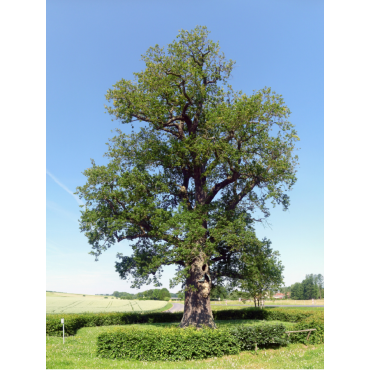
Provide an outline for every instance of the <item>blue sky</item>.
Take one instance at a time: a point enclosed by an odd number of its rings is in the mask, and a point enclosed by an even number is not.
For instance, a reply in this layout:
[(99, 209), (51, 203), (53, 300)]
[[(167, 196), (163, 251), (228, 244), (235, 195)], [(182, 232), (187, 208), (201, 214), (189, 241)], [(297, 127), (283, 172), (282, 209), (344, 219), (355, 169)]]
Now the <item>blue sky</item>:
[[(115, 290), (134, 292), (129, 282), (120, 280), (114, 269), (116, 252), (131, 254), (128, 245), (121, 243), (101, 255), (97, 263), (88, 253), (90, 248), (84, 235), (78, 231), (79, 201), (74, 194), (76, 187), (84, 184), (85, 179), (82, 173), (90, 164), (91, 157), (99, 164), (105, 163), (106, 142), (116, 127), (128, 129), (117, 121), (112, 121), (104, 108), (106, 91), (121, 78), (131, 79), (133, 73), (144, 68), (139, 56), (155, 43), (164, 46), (173, 41), (180, 29), (191, 29), (198, 25), (206, 25), (211, 32), (210, 38), (218, 41), (227, 58), (237, 61), (230, 84), (246, 93), (268, 86), (283, 96), (292, 113), (290, 120), (295, 124), (300, 140), (298, 181), (290, 194), (291, 204), (289, 211), (284, 212), (278, 207), (272, 210), (269, 220), (271, 228), (256, 227), (258, 236), (271, 239), (273, 248), (279, 251), (285, 268), (284, 276), (287, 285), (300, 281), (309, 273), (324, 273), (324, 12), (323, 1), (211, 1), (82, 1), (47, 1), (47, 54), (46, 86), (47, 104), (47, 149), (46, 196), (47, 218), (46, 290), (93, 294), (98, 293), (111, 293)], [(161, 280), (166, 288), (175, 268), (168, 267)]]

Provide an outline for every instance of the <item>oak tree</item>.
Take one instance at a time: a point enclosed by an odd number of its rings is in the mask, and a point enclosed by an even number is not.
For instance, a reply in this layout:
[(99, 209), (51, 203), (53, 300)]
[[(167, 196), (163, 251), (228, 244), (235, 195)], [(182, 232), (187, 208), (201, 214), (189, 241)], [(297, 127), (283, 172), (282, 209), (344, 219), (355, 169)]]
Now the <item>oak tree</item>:
[(120, 253), (116, 268), (122, 279), (132, 278), (134, 288), (150, 282), (160, 286), (159, 280), (163, 266), (175, 264), (178, 268), (171, 286), (185, 282), (185, 307), (181, 326), (196, 325), (215, 326), (210, 305), (210, 292), (213, 278), (223, 276), (237, 277), (239, 268), (248, 266), (248, 248), (261, 243), (256, 237), (252, 223), (268, 218), (270, 205), (281, 204), (285, 210), (289, 204), (288, 192), (296, 181), (295, 170), (298, 158), (294, 155), (295, 143), (298, 138), (293, 126), (288, 120), (290, 112), (281, 96), (266, 87), (249, 95), (236, 91), (228, 84), (235, 62), (226, 59), (218, 44), (209, 39), (206, 27), (197, 27), (191, 31), (181, 30), (176, 40), (164, 48), (153, 46), (142, 57), (146, 68), (135, 74), (133, 80), (121, 79), (107, 92), (107, 111), (116, 119), (135, 128), (129, 135), (119, 131), (111, 141), (107, 155), (110, 163), (101, 166), (92, 161), (92, 166), (85, 170), (86, 184), (78, 188), (79, 195), (86, 203), (80, 219), (80, 227), (87, 237), (96, 258), (106, 249), (124, 240), (130, 241), (134, 253), (130, 256)]

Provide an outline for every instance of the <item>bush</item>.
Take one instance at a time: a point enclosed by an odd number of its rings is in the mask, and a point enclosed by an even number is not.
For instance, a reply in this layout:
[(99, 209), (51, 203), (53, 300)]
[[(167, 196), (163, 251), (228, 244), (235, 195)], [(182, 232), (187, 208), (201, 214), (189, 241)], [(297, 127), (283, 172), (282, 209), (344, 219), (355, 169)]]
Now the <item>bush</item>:
[(254, 349), (256, 343), (258, 347), (259, 346), (264, 346), (269, 344), (273, 344), (284, 345), (288, 344), (287, 334), (285, 334), (287, 328), (282, 324), (276, 324), (272, 325), (266, 324), (261, 325), (252, 326), (242, 325), (238, 325), (230, 328), (230, 333), (237, 339), (239, 346), (241, 350), (247, 350)]
[(175, 313), (149, 312), (142, 314), (139, 312), (125, 312), (121, 313), (95, 313), (73, 314), (59, 314), (47, 315), (46, 320), (46, 334), (52, 336), (63, 336), (62, 329), (61, 318), (65, 318), (65, 334), (66, 336), (75, 334), (77, 330), (83, 327), (105, 326), (114, 325), (124, 325), (146, 323), (164, 323), (177, 322), (181, 321), (182, 313)]
[(231, 334), (228, 330), (216, 330), (208, 329), (196, 330), (193, 326), (185, 329), (173, 328), (160, 328), (150, 329), (142, 328), (118, 329), (103, 333), (98, 336), (97, 345), (97, 352), (101, 357), (110, 358), (127, 358), (139, 360), (170, 360), (174, 361), (179, 360), (202, 359), (212, 357), (220, 357), (224, 355), (238, 354), (240, 350), (237, 342), (237, 338)]
[(102, 357), (109, 358), (126, 358), (144, 361), (167, 360), (175, 361), (180, 360), (201, 359), (226, 355), (237, 354), (242, 350), (254, 349), (256, 344), (261, 347), (270, 344), (286, 345), (288, 343), (285, 326), (281, 324), (264, 324), (255, 326), (239, 325), (233, 327), (213, 330), (208, 328), (197, 330), (193, 326), (184, 329), (176, 328), (152, 328), (144, 327), (114, 329), (99, 335), (97, 342), (97, 354)]
[(315, 314), (316, 312), (307, 310), (307, 311), (300, 310), (277, 308), (269, 309), (253, 308), (240, 309), (234, 310), (226, 310), (214, 311), (213, 314), (215, 320), (253, 319), (256, 320), (278, 321), (297, 322), (302, 320)]
[[(159, 323), (180, 322), (182, 318), (183, 313), (155, 312), (147, 312), (143, 314), (139, 312), (122, 312), (120, 313), (95, 313), (73, 314), (59, 314), (47, 315), (46, 322), (46, 334), (53, 336), (62, 336), (62, 325), (60, 321), (61, 317), (65, 319), (65, 335), (74, 335), (79, 328), (84, 327), (115, 325), (124, 325), (142, 323)], [(324, 316), (322, 311), (299, 310), (279, 308), (275, 309), (246, 308), (248, 309), (213, 311), (214, 320), (237, 320), (248, 319), (272, 321), (281, 321), (298, 323), (302, 323), (314, 325), (322, 325), (322, 332), (313, 334), (312, 332), (309, 340), (310, 344), (312, 334), (317, 338), (323, 338), (323, 326)], [(292, 340), (299, 341), (295, 338), (303, 338), (305, 333), (297, 335), (291, 334)], [(315, 326), (303, 328), (317, 328)], [(309, 320), (316, 320), (314, 323)]]
[(323, 312), (304, 319), (298, 323), (293, 327), (292, 331), (300, 330), (309, 329), (315, 328), (317, 330), (311, 332), (307, 342), (307, 338), (308, 332), (298, 333), (290, 333), (291, 342), (295, 342), (307, 344), (319, 344), (324, 343), (324, 317)]
[(168, 302), (169, 300), (170, 302), (170, 297), (164, 297), (163, 300)]

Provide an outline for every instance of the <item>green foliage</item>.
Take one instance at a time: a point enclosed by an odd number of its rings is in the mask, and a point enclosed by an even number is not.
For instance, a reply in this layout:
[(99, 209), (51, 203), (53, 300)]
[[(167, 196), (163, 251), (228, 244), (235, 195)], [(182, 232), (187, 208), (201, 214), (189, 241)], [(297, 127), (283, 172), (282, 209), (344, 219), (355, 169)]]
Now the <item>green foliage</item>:
[(300, 283), (296, 283), (291, 286), (291, 298), (295, 300), (304, 300), (324, 298), (324, 290), (323, 286), (324, 282), (324, 277), (320, 274), (317, 275), (313, 274), (307, 274), (304, 280)]
[(288, 343), (285, 326), (281, 324), (263, 324), (254, 326), (240, 325), (213, 330), (206, 328), (199, 330), (193, 327), (182, 329), (172, 327), (168, 328), (149, 328), (145, 327), (139, 328), (117, 329), (100, 334), (97, 341), (97, 354), (102, 357), (113, 358), (129, 358), (143, 361), (166, 360), (177, 361), (181, 360), (200, 359), (212, 357), (220, 357), (224, 355), (237, 354), (242, 350), (254, 349), (255, 345), (264, 346), (271, 344), (285, 345)]
[(119, 297), (120, 299), (131, 300), (135, 299), (152, 300), (166, 300), (163, 298), (167, 297), (171, 297), (171, 294), (166, 287), (161, 289), (152, 289), (134, 294), (125, 292), (121, 292), (115, 291), (112, 296)]
[(284, 267), (279, 259), (278, 261), (279, 254), (277, 251), (273, 251), (269, 242), (263, 243), (265, 244), (255, 246), (251, 251), (253, 258), (247, 269), (243, 269), (245, 278), (238, 280), (237, 284), (241, 287), (241, 291), (245, 292), (254, 299), (255, 303), (259, 306), (261, 301), (266, 295), (270, 295), (280, 287), (283, 283), (283, 276), (282, 274)]
[(286, 332), (286, 327), (282, 324), (273, 325), (265, 324), (260, 325), (252, 326), (238, 325), (230, 329), (230, 333), (237, 338), (238, 343), (241, 350), (250, 350), (255, 348), (256, 343), (258, 347), (272, 344), (287, 345), (288, 343)]
[(123, 240), (131, 240), (132, 256), (119, 255), (116, 270), (122, 279), (133, 278), (133, 287), (151, 283), (158, 284), (163, 265), (175, 265), (179, 268), (172, 285), (184, 281), (194, 260), (199, 257), (210, 266), (210, 274), (234, 278), (253, 261), (253, 248), (267, 243), (259, 240), (254, 233), (252, 213), (259, 212), (258, 217), (263, 219), (269, 216), (268, 203), (283, 205), (284, 211), (289, 205), (288, 192), (295, 183), (297, 158), (294, 154), (297, 134), (289, 120), (290, 111), (282, 97), (266, 87), (248, 96), (240, 91), (234, 91), (228, 83), (235, 62), (226, 59), (217, 42), (208, 39), (209, 31), (203, 26), (190, 31), (181, 30), (176, 40), (165, 49), (158, 46), (151, 47), (142, 57), (146, 67), (131, 80), (121, 79), (109, 90), (106, 97), (110, 104), (107, 108), (108, 113), (124, 124), (131, 124), (137, 128), (129, 136), (120, 132), (113, 138), (107, 154), (109, 164), (101, 166), (94, 163), (84, 173), (87, 179), (86, 184), (77, 189), (79, 196), (86, 201), (80, 220), (80, 228), (85, 234), (96, 258), (109, 247)]
[[(183, 313), (155, 312), (147, 313), (131, 312), (129, 313), (106, 313), (64, 314), (46, 315), (46, 334), (53, 336), (62, 336), (62, 329), (61, 318), (65, 318), (65, 335), (74, 335), (79, 328), (86, 327), (116, 325), (142, 324), (145, 323), (167, 323), (180, 322)], [(324, 317), (323, 311), (295, 309), (293, 308), (281, 308), (263, 309), (251, 307), (252, 308), (229, 310), (221, 310), (213, 311), (214, 320), (256, 320), (277, 321), (298, 323), (306, 321), (311, 324), (310, 319), (315, 319), (319, 324), (323, 323)], [(170, 303), (162, 310), (167, 310), (171, 305)], [(317, 332), (317, 336), (322, 335)]]
[(181, 299), (179, 300), (184, 300), (185, 296), (185, 295), (184, 291), (180, 291), (177, 293), (177, 297)]
[[(182, 313), (167, 313), (157, 312), (147, 313), (131, 312), (129, 313), (96, 313), (74, 314), (65, 314), (47, 315), (46, 320), (46, 334), (53, 336), (62, 336), (62, 329), (61, 318), (65, 318), (65, 335), (74, 335), (79, 328), (86, 327), (118, 325), (124, 325), (146, 323), (160, 323), (181, 321)], [(164, 309), (170, 308), (173, 305), (169, 304)]]
[(316, 331), (312, 331), (310, 335), (307, 341), (307, 332), (299, 333), (290, 333), (291, 338), (291, 342), (295, 342), (307, 344), (319, 344), (324, 343), (324, 314), (321, 312), (306, 318), (297, 323), (292, 330), (294, 331), (298, 330), (311, 329), (315, 327)]
[(185, 329), (173, 328), (158, 328), (152, 329), (140, 328), (118, 329), (103, 333), (98, 336), (97, 345), (97, 354), (102, 357), (115, 358), (129, 358), (143, 361), (148, 360), (168, 360), (173, 361), (219, 357), (239, 353), (239, 348), (236, 337), (231, 335), (230, 330), (213, 330), (208, 328), (196, 330), (193, 326)]
[(170, 299), (170, 297), (167, 297), (163, 298), (163, 300), (168, 302)]
[(222, 300), (228, 298), (228, 293), (225, 287), (224, 287), (220, 285), (213, 285), (211, 290), (210, 295), (211, 299), (216, 299), (220, 298)]
[[(307, 349), (300, 344), (289, 344), (288, 347), (281, 347), (268, 351), (260, 351), (256, 354), (252, 351), (243, 351), (236, 355), (189, 361), (141, 361), (129, 359), (114, 360), (107, 358), (98, 357), (95, 355), (98, 335), (106, 331), (111, 331), (114, 327), (94, 327), (79, 329), (77, 337), (66, 337), (64, 345), (61, 338), (48, 336), (46, 338), (46, 369), (53, 369), (170, 369), (228, 369), (232, 368), (237, 369), (324, 369), (324, 344), (314, 345), (309, 345)], [(26, 343), (25, 339), (22, 343)]]

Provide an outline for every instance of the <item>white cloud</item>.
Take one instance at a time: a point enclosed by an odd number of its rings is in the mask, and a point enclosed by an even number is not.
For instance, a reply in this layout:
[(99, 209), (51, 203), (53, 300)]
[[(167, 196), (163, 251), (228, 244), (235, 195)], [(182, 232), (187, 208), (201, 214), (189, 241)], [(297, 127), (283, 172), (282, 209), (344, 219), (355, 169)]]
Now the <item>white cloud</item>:
[(79, 205), (83, 205), (83, 202), (79, 199), (77, 195), (76, 195), (70, 190), (61, 182), (51, 173), (47, 170), (46, 169), (46, 173), (61, 187), (67, 192), (71, 195), (72, 195)]

